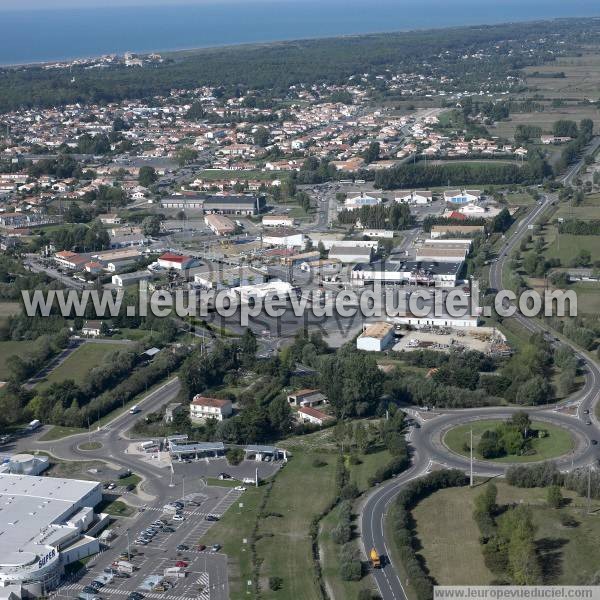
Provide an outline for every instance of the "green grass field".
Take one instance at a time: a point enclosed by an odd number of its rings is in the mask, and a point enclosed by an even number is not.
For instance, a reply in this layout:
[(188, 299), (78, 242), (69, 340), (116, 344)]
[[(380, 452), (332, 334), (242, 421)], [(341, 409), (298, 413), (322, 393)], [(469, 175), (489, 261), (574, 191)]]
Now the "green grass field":
[(214, 170), (204, 170), (200, 171), (195, 174), (196, 178), (207, 180), (222, 180), (220, 179), (232, 180), (236, 179), (241, 180), (248, 180), (252, 179), (261, 180), (266, 180), (279, 179), (288, 175), (286, 173), (278, 171), (263, 171), (259, 170), (239, 171), (222, 170), (216, 169)]
[[(484, 564), (479, 539), (479, 531), (472, 518), (475, 497), (481, 493), (482, 486), (472, 488), (454, 488), (438, 491), (418, 504), (412, 513), (415, 520), (417, 537), (421, 548), (420, 553), (432, 577), (441, 585), (490, 585), (495, 578)], [(499, 505), (526, 503), (534, 507), (533, 516), (537, 527), (536, 540), (544, 574), (544, 583), (551, 585), (586, 584), (598, 570), (596, 549), (600, 534), (600, 521), (596, 513), (600, 506), (598, 501), (593, 502), (593, 514), (585, 515), (585, 500), (564, 489), (562, 494), (567, 500), (564, 507), (558, 510), (548, 508), (546, 504), (546, 490), (538, 488), (528, 489), (515, 488), (497, 479)], [(562, 526), (559, 519), (562, 512), (577, 518), (580, 523), (579, 527), (570, 528)]]
[(0, 344), (0, 380), (5, 380), (10, 376), (10, 372), (6, 364), (6, 359), (13, 355), (23, 357), (29, 354), (29, 353), (35, 346), (35, 341), (2, 341)]
[[(545, 429), (550, 434), (546, 437), (534, 439), (532, 443), (533, 454), (520, 456), (511, 455), (489, 460), (493, 462), (510, 463), (540, 461), (558, 457), (568, 453), (574, 448), (574, 442), (572, 436), (567, 430), (547, 423), (532, 421), (532, 429)], [(488, 419), (465, 424), (452, 428), (445, 434), (443, 442), (452, 451), (465, 456), (469, 456), (466, 448), (470, 442), (470, 431), (473, 430), (473, 444), (475, 449), (483, 433), (487, 430), (495, 428), (500, 422), (499, 420)], [(477, 459), (484, 460), (475, 450), (474, 454)]]
[(70, 379), (74, 380), (78, 384), (83, 383), (91, 369), (101, 364), (107, 355), (124, 348), (121, 344), (108, 344), (85, 343), (72, 353), (65, 361), (49, 374), (45, 381), (37, 385), (38, 389), (43, 389), (54, 383)]
[[(258, 522), (256, 550), (260, 566), (259, 580), (262, 598), (299, 598), (316, 600), (320, 598), (311, 556), (311, 542), (309, 534), (309, 525), (314, 516), (324, 509), (331, 498), (334, 487), (335, 457), (325, 457), (326, 466), (316, 468), (312, 465), (314, 458), (323, 458), (323, 455), (297, 452), (276, 476), (270, 494), (268, 483), (256, 488), (251, 486), (243, 495), (207, 533), (201, 540), (205, 544), (221, 543), (230, 560), (230, 595), (233, 600), (246, 597), (248, 592), (253, 595), (254, 577), (250, 542), (254, 528)], [(283, 581), (282, 589), (276, 592), (269, 590), (268, 578), (279, 575)], [(262, 515), (258, 515), (264, 498), (268, 494)]]
[(82, 428), (59, 426), (53, 426), (49, 431), (39, 438), (40, 441), (52, 441), (66, 437), (70, 435), (81, 433), (87, 431)]

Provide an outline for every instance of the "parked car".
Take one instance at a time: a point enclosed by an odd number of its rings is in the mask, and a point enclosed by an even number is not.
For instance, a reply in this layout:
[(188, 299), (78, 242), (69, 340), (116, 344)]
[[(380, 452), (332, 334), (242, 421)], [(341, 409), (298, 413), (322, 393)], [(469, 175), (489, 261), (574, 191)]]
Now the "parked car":
[(186, 545), (184, 544), (180, 544), (175, 548), (179, 551), (186, 551), (190, 548)]
[(214, 552), (218, 552), (221, 548), (221, 545), (217, 543), (211, 546), (211, 550)]
[(184, 561), (177, 561), (175, 564), (176, 567), (182, 568), (186, 568), (188, 565), (188, 563)]
[(218, 516), (209, 514), (210, 515), (206, 515), (205, 520), (208, 521), (215, 522), (219, 520), (219, 518)]
[(206, 549), (206, 545), (202, 544), (199, 544), (194, 548), (198, 551), (204, 551)]
[(598, 441), (594, 439), (590, 440), (590, 441), (592, 445), (597, 445), (598, 443)]
[(247, 488), (243, 486), (237, 486), (234, 488), (236, 491), (240, 491), (242, 492), (247, 490)]
[(173, 516), (173, 520), (176, 521), (184, 521), (185, 519), (185, 517), (183, 515), (177, 514)]

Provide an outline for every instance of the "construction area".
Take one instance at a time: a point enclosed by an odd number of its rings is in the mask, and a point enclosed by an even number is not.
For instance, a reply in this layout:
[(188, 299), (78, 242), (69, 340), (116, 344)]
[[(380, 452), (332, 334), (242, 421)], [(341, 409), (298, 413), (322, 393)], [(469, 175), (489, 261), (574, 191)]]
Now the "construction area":
[(449, 327), (431, 327), (413, 331), (406, 330), (401, 332), (402, 338), (394, 345), (393, 350), (397, 352), (420, 350), (448, 351), (453, 350), (472, 350), (495, 356), (507, 356), (511, 354), (511, 349), (504, 335), (497, 328), (481, 327), (463, 327), (454, 329)]

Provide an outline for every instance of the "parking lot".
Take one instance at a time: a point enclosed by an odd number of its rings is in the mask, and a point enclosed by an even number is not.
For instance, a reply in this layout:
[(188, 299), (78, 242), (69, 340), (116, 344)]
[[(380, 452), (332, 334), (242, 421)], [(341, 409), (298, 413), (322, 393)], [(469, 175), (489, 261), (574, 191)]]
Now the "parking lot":
[[(221, 553), (219, 546), (203, 548), (202, 537), (214, 523), (234, 504), (243, 496), (244, 491), (230, 487), (208, 486), (200, 484), (198, 489), (186, 494), (185, 498), (177, 500), (181, 505), (147, 507), (130, 519), (121, 519), (114, 528), (117, 532), (117, 536), (106, 549), (92, 559), (85, 570), (59, 588), (53, 595), (60, 598), (77, 598), (79, 594), (88, 592), (90, 600), (94, 596), (104, 599), (128, 597), (132, 600), (139, 600), (143, 598), (171, 600), (213, 599), (224, 600), (228, 597), (227, 568), (227, 556)], [(132, 572), (117, 575), (119, 560), (133, 565)], [(91, 583), (104, 576), (113, 580), (103, 585)], [(138, 593), (137, 599), (132, 594)]]

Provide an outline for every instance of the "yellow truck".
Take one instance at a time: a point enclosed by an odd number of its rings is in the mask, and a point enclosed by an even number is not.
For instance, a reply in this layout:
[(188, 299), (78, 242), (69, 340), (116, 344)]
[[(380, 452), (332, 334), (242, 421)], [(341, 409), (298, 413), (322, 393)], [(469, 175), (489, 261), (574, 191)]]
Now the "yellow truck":
[(369, 555), (370, 562), (372, 567), (375, 568), (381, 568), (381, 560), (380, 556), (375, 548), (372, 548)]

